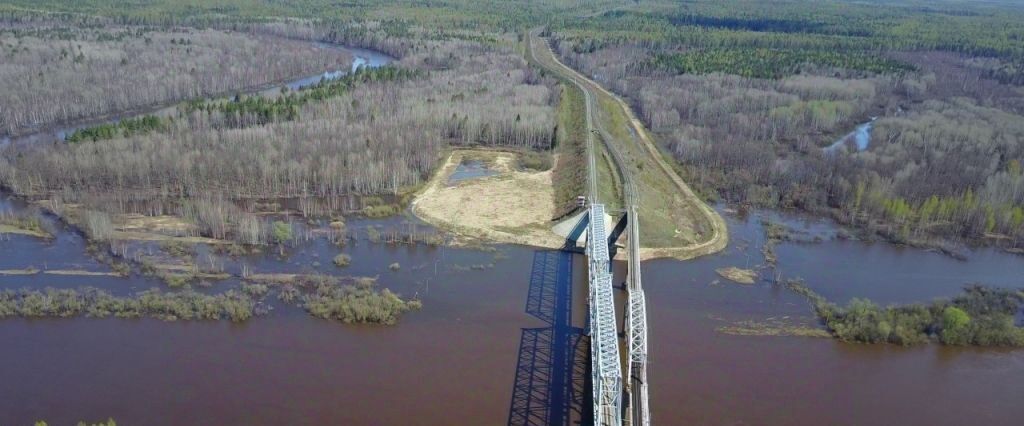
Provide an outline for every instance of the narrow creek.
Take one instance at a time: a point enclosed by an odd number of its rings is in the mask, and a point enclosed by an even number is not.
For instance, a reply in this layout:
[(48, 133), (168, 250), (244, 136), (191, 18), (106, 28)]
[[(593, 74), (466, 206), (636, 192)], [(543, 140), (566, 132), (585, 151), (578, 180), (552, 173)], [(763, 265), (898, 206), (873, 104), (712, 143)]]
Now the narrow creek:
[[(540, 249), (500, 244), (481, 249), (389, 244), (369, 241), (370, 230), (428, 226), (405, 216), (385, 219), (350, 219), (346, 225), (357, 238), (341, 249), (316, 231), (282, 257), (272, 250), (228, 261), (233, 269), (242, 263), (261, 272), (310, 272), (379, 277), (379, 284), (405, 296), (420, 297), (424, 308), (407, 314), (393, 327), (349, 325), (311, 318), (299, 309), (275, 306), (271, 314), (242, 323), (106, 319), (5, 319), (0, 322), (0, 424), (29, 424), (41, 418), (58, 425), (112, 417), (122, 424), (503, 424), (508, 421), (523, 333), (545, 325), (524, 311)], [(763, 268), (755, 285), (734, 284), (719, 277), (715, 269), (731, 266), (754, 269), (763, 262), (764, 221), (778, 222), (808, 238), (777, 244), (778, 269), (784, 277), (801, 277), (814, 289), (837, 303), (864, 296), (883, 304), (922, 301), (954, 295), (970, 282), (1024, 288), (1024, 258), (990, 249), (972, 250), (964, 261), (922, 250), (838, 238), (839, 229), (828, 221), (758, 210), (744, 218), (726, 213), (731, 239), (725, 251), (690, 261), (656, 260), (643, 263), (650, 319), (651, 407), (658, 424), (960, 424), (1017, 425), (1024, 414), (1024, 351), (928, 346), (911, 347), (847, 344), (824, 338), (743, 336), (722, 333), (717, 329), (744, 321), (816, 325), (806, 300), (769, 282), (773, 272)], [(83, 239), (53, 220), (57, 238), (48, 241), (14, 234), (0, 239), (0, 269), (36, 268), (109, 270), (86, 253)], [(70, 277), (39, 274), (28, 276), (0, 276), (0, 289), (96, 286), (122, 295), (163, 284), (149, 277)], [(571, 276), (577, 315), (585, 298), (585, 258), (572, 254)], [(351, 266), (339, 270), (330, 260), (341, 251), (353, 257)], [(0, 197), (0, 210), (26, 209), (19, 201)], [(234, 279), (214, 283), (211, 291), (220, 291), (238, 284)]]
[[(244, 93), (251, 95), (275, 96), (281, 93), (281, 87), (286, 87), (290, 90), (296, 90), (316, 84), (322, 81), (338, 79), (362, 67), (376, 68), (392, 62), (396, 59), (384, 53), (368, 49), (349, 47), (326, 43), (318, 42), (313, 44), (322, 49), (338, 49), (346, 51), (353, 55), (353, 62), (349, 68), (328, 70), (321, 73), (305, 76), (287, 81), (281, 84), (273, 84), (257, 90), (253, 90)], [(88, 120), (71, 125), (56, 126), (47, 130), (14, 137), (0, 137), (0, 148), (10, 144), (22, 146), (32, 144), (61, 142), (77, 130), (103, 124), (117, 123), (124, 118), (146, 115), (153, 115), (164, 117), (176, 115), (178, 111), (177, 103), (167, 106), (145, 109), (140, 113), (96, 120)]]
[(870, 121), (859, 125), (851, 132), (838, 139), (830, 145), (822, 149), (827, 153), (832, 153), (845, 147), (850, 146), (856, 151), (863, 151), (868, 149), (871, 139), (871, 132), (875, 121), (878, 117), (872, 117)]

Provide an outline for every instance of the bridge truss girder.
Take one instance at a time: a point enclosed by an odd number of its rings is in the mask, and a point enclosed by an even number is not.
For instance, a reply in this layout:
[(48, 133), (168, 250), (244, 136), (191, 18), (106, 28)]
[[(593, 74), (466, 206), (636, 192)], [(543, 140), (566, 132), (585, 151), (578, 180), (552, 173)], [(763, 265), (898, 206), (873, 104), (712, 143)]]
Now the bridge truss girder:
[(622, 424), (622, 380), (615, 315), (610, 258), (607, 242), (607, 231), (604, 220), (605, 214), (604, 204), (590, 204), (587, 242), (588, 268), (590, 283), (589, 299), (590, 311), (591, 357), (593, 381), (594, 417), (595, 426), (618, 426)]

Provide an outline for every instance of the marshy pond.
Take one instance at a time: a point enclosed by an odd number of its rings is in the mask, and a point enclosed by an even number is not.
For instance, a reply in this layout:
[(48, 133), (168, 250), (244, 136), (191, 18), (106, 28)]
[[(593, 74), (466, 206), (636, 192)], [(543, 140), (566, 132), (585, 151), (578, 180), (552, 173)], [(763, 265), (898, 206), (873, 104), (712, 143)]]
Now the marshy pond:
[(494, 170), (486, 163), (480, 160), (464, 159), (449, 176), (447, 183), (449, 185), (453, 185), (463, 181), (491, 176), (498, 174), (498, 171)]

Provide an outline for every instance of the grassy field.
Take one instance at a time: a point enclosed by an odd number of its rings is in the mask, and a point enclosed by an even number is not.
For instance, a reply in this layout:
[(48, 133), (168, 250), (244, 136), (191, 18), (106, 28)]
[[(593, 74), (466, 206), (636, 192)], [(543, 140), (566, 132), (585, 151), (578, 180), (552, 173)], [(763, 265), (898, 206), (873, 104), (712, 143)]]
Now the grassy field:
[[(449, 231), (459, 238), (456, 243), (470, 243), (474, 240), (493, 241), (552, 248), (560, 247), (564, 243), (563, 239), (551, 231), (551, 222), (555, 209), (551, 171), (522, 170), (515, 165), (521, 154), (512, 152), (492, 150), (462, 150), (454, 151), (445, 163), (413, 201), (412, 209), (417, 216), (430, 224)], [(492, 176), (475, 178), (452, 184), (447, 181), (462, 161), (471, 159), (483, 162), (496, 174)]]
[(599, 141), (595, 142), (595, 153), (597, 156), (598, 200), (604, 204), (609, 212), (614, 212), (623, 209), (622, 177), (616, 172), (612, 158), (604, 144)]
[(553, 173), (554, 194), (557, 218), (564, 215), (575, 209), (575, 200), (577, 196), (586, 195), (586, 185), (587, 173), (586, 166), (585, 115), (585, 107), (582, 92), (573, 85), (562, 83), (561, 88), (561, 96), (558, 108), (558, 118), (555, 151), (557, 158)]
[[(549, 49), (540, 50), (539, 46), (547, 46), (542, 40), (536, 40), (532, 57), (540, 65), (570, 82), (575, 77), (595, 98), (594, 125), (605, 131), (610, 145), (616, 147), (623, 159), (623, 172), (633, 175), (639, 194), (640, 219), (643, 247), (648, 249), (644, 258), (669, 256), (687, 258), (718, 251), (725, 246), (728, 239), (724, 221), (697, 196), (689, 188), (677, 175), (624, 102), (598, 85), (558, 62)], [(599, 165), (598, 178), (602, 200), (619, 199), (611, 171)], [(607, 166), (611, 161), (598, 161)]]
[(602, 128), (614, 139), (608, 142), (614, 144), (625, 161), (625, 172), (633, 175), (637, 186), (639, 199), (642, 242), (644, 246), (660, 248), (685, 246), (701, 242), (706, 239), (711, 229), (700, 211), (695, 208), (690, 201), (683, 198), (671, 179), (656, 163), (657, 159), (645, 150), (635, 133), (629, 125), (629, 121), (615, 99), (598, 94), (598, 119)]

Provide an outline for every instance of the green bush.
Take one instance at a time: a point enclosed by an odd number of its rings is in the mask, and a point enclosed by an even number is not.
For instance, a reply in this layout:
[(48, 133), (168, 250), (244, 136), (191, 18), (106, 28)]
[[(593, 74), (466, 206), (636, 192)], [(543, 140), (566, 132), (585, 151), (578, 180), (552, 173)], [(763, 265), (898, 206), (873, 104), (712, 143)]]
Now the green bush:
[(376, 291), (374, 279), (360, 279), (351, 285), (340, 285), (330, 280), (324, 280), (316, 284), (314, 292), (304, 297), (302, 305), (305, 310), (315, 317), (341, 321), (347, 323), (358, 323), (395, 324), (401, 314), (409, 310), (418, 309), (423, 305), (417, 300), (406, 302), (387, 289)]
[(348, 255), (343, 253), (334, 257), (333, 261), (336, 266), (343, 267), (349, 266), (351, 262), (351, 257)]
[(281, 221), (274, 221), (272, 225), (273, 233), (274, 238), (277, 243), (283, 244), (293, 239), (293, 232), (292, 225), (289, 223)]
[(117, 297), (104, 290), (88, 287), (79, 290), (47, 288), (43, 290), (25, 289), (17, 291), (7, 290), (0, 292), (0, 318), (17, 316), (24, 317), (65, 317), (84, 316), (101, 318), (111, 316), (123, 318), (149, 317), (167, 320), (206, 320), (229, 319), (235, 321), (244, 321), (256, 314), (256, 303), (250, 296), (233, 290), (217, 295), (209, 295), (188, 291), (164, 293), (157, 288), (142, 292), (130, 297)]
[(377, 205), (369, 206), (363, 209), (363, 214), (370, 218), (378, 218), (392, 216), (399, 213), (400, 207), (396, 205), (390, 204), (385, 205)]
[(963, 294), (951, 300), (934, 302), (929, 305), (915, 304), (882, 308), (867, 300), (854, 299), (844, 308), (838, 308), (825, 302), (823, 298), (802, 285), (790, 284), (791, 288), (805, 295), (812, 301), (819, 316), (831, 332), (840, 340), (870, 343), (890, 343), (904, 345), (925, 343), (936, 337), (942, 344), (957, 345), (1001, 346), (1024, 346), (1024, 328), (1014, 325), (1014, 317), (1024, 302), (1024, 295), (1020, 291), (984, 287), (975, 285), (965, 289)]
[(298, 299), (299, 295), (299, 290), (294, 286), (289, 284), (282, 287), (278, 294), (278, 299), (286, 303), (291, 303)]
[(959, 308), (952, 306), (944, 308), (942, 319), (942, 324), (941, 339), (944, 344), (963, 345), (970, 343), (970, 328), (971, 318), (966, 312)]

